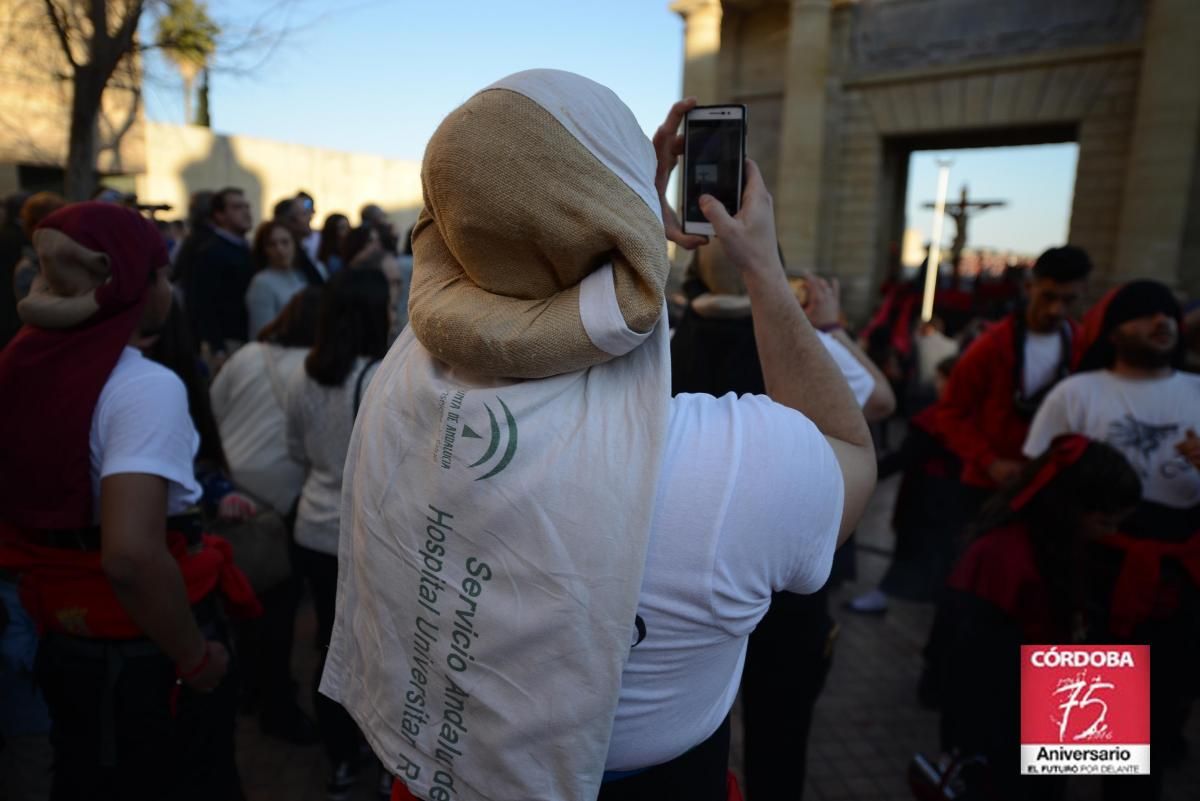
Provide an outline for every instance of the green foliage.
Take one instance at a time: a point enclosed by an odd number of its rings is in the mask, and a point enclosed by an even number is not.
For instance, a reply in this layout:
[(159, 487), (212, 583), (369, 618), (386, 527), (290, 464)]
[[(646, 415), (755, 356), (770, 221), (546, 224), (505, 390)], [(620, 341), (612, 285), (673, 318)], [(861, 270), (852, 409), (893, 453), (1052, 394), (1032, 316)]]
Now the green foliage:
[(206, 4), (203, 0), (169, 0), (166, 13), (159, 18), (156, 43), (177, 66), (187, 83), (191, 83), (199, 72), (207, 66), (216, 49), (220, 28), (208, 15)]

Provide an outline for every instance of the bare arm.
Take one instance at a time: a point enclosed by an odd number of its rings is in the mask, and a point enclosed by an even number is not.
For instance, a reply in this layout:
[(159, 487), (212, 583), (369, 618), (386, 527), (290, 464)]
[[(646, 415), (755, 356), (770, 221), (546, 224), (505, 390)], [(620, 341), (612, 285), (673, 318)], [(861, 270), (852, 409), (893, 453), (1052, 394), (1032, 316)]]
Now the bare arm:
[(838, 544), (850, 534), (864, 510), (875, 483), (875, 454), (867, 424), (845, 379), (813, 329), (785, 277), (776, 247), (773, 202), (755, 162), (746, 160), (747, 179), (742, 208), (736, 217), (730, 217), (721, 204), (709, 196), (701, 197), (701, 209), (722, 241), (727, 253), (742, 274), (752, 306), (755, 334), (768, 397), (805, 414), (827, 438), (840, 464), (844, 478), (845, 500)]
[[(830, 334), (869, 375), (873, 383), (871, 393), (863, 403), (862, 410), (865, 418), (869, 421), (881, 420), (891, 415), (895, 409), (896, 399), (887, 378), (856, 342), (840, 328)], [(840, 287), (836, 277), (830, 281), (808, 273), (805, 278), (807, 292), (803, 308), (813, 326), (824, 330), (840, 324), (841, 315), (840, 296)]]
[[(215, 685), (226, 670), (227, 656), (219, 645), (207, 643), (194, 618), (180, 570), (166, 545), (167, 481), (161, 477), (147, 474), (127, 473), (102, 478), (100, 496), (101, 518), (102, 566), (120, 603), (140, 629), (184, 671), (200, 664), (208, 652), (214, 668), (221, 668), (212, 676), (196, 676), (192, 683), (204, 690)], [(221, 653), (210, 652), (214, 645)]]
[(856, 342), (843, 330), (838, 330), (833, 335), (867, 371), (874, 380), (874, 387), (863, 407), (864, 418), (872, 422), (885, 419), (895, 411), (896, 405), (895, 395), (888, 380), (878, 366), (873, 362)]

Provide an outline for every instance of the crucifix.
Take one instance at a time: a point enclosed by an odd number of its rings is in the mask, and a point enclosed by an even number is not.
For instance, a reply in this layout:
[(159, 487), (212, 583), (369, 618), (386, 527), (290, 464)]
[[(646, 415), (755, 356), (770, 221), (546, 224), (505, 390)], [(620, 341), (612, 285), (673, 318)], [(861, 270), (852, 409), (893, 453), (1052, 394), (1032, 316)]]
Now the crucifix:
[[(968, 185), (964, 184), (961, 189), (960, 199), (956, 202), (949, 202), (945, 204), (945, 214), (954, 220), (956, 228), (950, 254), (950, 259), (953, 269), (953, 283), (956, 287), (958, 283), (961, 254), (967, 240), (967, 224), (970, 217), (979, 212), (991, 208), (1007, 206), (1007, 201), (999, 200), (968, 200)], [(936, 204), (932, 202), (926, 202), (924, 208), (934, 209)]]

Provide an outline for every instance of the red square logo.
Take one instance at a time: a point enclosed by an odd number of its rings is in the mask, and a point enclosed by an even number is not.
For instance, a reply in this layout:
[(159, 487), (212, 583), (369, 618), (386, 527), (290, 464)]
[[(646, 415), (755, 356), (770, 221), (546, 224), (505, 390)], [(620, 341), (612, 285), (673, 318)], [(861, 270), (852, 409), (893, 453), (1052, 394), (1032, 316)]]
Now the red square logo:
[(1148, 646), (1036, 645), (1021, 647), (1021, 725), (1022, 773), (1034, 775), (1144, 775), (1150, 772), (1150, 650)]

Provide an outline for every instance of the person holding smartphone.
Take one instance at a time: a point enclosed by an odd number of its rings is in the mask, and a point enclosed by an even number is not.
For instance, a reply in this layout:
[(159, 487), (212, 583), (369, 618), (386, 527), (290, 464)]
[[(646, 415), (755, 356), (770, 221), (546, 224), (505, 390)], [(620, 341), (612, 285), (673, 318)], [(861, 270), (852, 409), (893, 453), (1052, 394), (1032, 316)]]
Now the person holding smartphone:
[(725, 801), (730, 718), (749, 636), (778, 589), (813, 593), (827, 578), (834, 548), (854, 527), (874, 487), (875, 457), (866, 422), (848, 386), (787, 283), (777, 252), (772, 199), (754, 162), (745, 160), (746, 185), (736, 215), (707, 194), (697, 202), (748, 286), (765, 380), (765, 396), (672, 395), (665, 314), (666, 239), (692, 249), (708, 240), (686, 232), (665, 198), (669, 176), (685, 146), (678, 129), (695, 100), (676, 103), (651, 144), (626, 106), (607, 88), (569, 72), (534, 70), (503, 78), (449, 114), (429, 143), (422, 172), (426, 204), (415, 229), (410, 323), (384, 360), (363, 399), (344, 471), (337, 616), (321, 689), (353, 714), (375, 751), (403, 784), (392, 797), (605, 799), (678, 798)]

